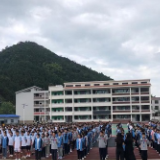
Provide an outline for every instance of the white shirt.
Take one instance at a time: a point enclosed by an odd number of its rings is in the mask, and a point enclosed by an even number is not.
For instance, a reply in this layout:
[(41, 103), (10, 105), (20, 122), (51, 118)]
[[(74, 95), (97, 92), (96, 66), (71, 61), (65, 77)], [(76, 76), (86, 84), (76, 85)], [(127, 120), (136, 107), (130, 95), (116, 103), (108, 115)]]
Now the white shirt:
[(14, 139), (15, 145), (14, 150), (18, 150), (19, 152), (20, 148), (21, 138), (20, 136), (15, 136)]
[(14, 138), (13, 136), (10, 136), (8, 137), (9, 141), (9, 146), (13, 146)]
[(37, 138), (37, 149), (39, 149), (39, 144), (40, 138)]
[(22, 146), (26, 146), (26, 138), (23, 134), (23, 136), (21, 136), (22, 144)]
[(27, 146), (30, 146), (31, 144), (31, 137), (32, 136), (28, 135), (26, 137), (27, 142), (26, 143)]

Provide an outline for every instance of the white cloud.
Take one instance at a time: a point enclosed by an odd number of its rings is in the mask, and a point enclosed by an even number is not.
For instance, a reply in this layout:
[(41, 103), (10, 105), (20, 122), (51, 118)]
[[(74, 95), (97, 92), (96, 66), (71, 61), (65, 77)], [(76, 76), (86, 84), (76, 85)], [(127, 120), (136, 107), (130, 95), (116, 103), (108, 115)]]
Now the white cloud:
[(160, 96), (160, 83), (159, 85), (160, 77), (159, 71), (160, 65), (160, 22), (159, 18), (160, 12), (160, 1), (156, 0), (152, 1), (148, 0), (138, 0), (132, 1), (124, 0), (118, 1), (120, 0), (100, 0), (102, 1), (90, 0), (83, 1), (75, 0), (66, 0), (62, 1), (56, 0), (31, 0), (25, 1), (17, 0), (2, 1), (0, 7), (0, 20), (1, 18), (0, 27), (0, 49), (5, 48), (5, 46), (14, 44), (18, 42), (27, 40), (34, 41), (48, 48), (59, 55), (64, 56), (105, 74), (117, 80), (120, 79), (126, 79), (151, 78), (152, 86), (152, 91), (154, 95)]

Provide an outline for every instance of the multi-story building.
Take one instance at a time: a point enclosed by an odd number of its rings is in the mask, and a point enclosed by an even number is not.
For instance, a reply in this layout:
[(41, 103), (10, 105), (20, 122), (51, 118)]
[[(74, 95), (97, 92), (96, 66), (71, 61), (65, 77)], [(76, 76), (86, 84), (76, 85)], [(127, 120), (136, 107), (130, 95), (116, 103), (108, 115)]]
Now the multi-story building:
[(141, 121), (145, 121), (150, 120), (152, 116), (151, 105), (151, 93), (150, 88), (151, 84), (149, 79), (145, 79), (143, 80), (135, 80), (113, 81), (102, 81), (82, 82), (64, 83), (64, 86), (49, 86), (50, 112), (50, 116), (51, 120), (58, 122), (71, 122), (92, 121), (105, 121), (124, 120)]
[[(50, 120), (54, 122), (74, 122), (97, 121), (116, 121), (121, 120), (144, 121), (149, 121), (152, 117), (151, 102), (150, 79), (144, 79), (142, 80), (106, 81), (77, 82), (65, 83), (63, 85), (49, 86), (49, 91), (44, 91), (40, 88), (35, 86), (16, 92), (16, 114), (20, 116), (20, 120), (32, 121), (34, 120), (39, 121), (43, 120), (47, 121)], [(24, 116), (24, 110), (26, 111), (27, 111)], [(22, 107), (26, 105), (25, 109)]]
[(16, 92), (16, 114), (19, 115), (20, 115), (20, 121), (26, 122), (30, 122), (34, 120), (39, 121), (45, 121), (50, 119), (49, 112), (50, 114), (49, 102), (49, 98), (48, 100), (49, 94), (48, 96), (48, 91), (42, 90), (42, 88), (36, 86), (32, 86), (34, 87), (27, 88)]
[(151, 98), (152, 100), (152, 108), (153, 116), (151, 116), (155, 119), (156, 119), (160, 120), (160, 97), (153, 97)]

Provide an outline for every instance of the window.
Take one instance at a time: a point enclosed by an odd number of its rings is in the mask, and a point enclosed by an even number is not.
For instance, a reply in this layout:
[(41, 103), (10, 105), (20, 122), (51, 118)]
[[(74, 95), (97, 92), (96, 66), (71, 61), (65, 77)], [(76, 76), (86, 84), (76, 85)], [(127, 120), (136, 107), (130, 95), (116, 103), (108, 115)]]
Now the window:
[(14, 121), (14, 119), (11, 119), (11, 123), (15, 122)]
[(158, 100), (155, 100), (155, 104), (158, 104)]
[(73, 85), (66, 85), (66, 87), (73, 87)]
[(77, 87), (81, 87), (81, 85), (74, 85)]
[(141, 84), (147, 84), (147, 82), (141, 82)]
[(85, 86), (90, 86), (90, 84), (85, 84)]
[(94, 84), (94, 86), (99, 86), (101, 84)]
[(113, 85), (118, 85), (118, 83), (113, 83)]
[(105, 85), (109, 85), (108, 82), (107, 84), (103, 84)]
[(159, 106), (155, 106), (155, 110), (158, 110)]
[(126, 82), (124, 83), (121, 84), (124, 85), (129, 84)]
[(132, 82), (132, 84), (138, 84), (138, 82)]

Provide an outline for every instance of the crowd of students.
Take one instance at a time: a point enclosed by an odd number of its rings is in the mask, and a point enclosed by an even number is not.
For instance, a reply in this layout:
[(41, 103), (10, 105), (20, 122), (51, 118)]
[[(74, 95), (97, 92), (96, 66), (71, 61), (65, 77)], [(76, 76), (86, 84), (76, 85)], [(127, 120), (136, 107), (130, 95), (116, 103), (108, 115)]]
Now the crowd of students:
[(73, 124), (55, 124), (51, 123), (47, 124), (11, 125), (8, 125), (4, 127), (0, 127), (0, 154), (2, 154), (2, 158), (5, 159), (7, 158), (7, 152), (9, 152), (9, 158), (14, 156), (16, 160), (24, 159), (31, 156), (33, 154), (35, 155), (35, 159), (38, 160), (52, 156), (52, 160), (62, 159), (65, 155), (70, 154), (73, 150), (77, 150), (77, 156), (78, 160), (84, 160), (87, 156), (92, 148), (93, 144), (98, 140), (100, 156), (103, 160), (107, 157), (107, 140), (111, 133), (111, 126), (110, 122), (105, 124), (95, 123), (85, 123), (81, 124), (77, 123)]
[(117, 131), (116, 144), (116, 159), (119, 160), (119, 159), (124, 160), (124, 159), (129, 160), (134, 160), (136, 159), (134, 153), (134, 148), (137, 147), (141, 156), (142, 160), (147, 160), (148, 156), (147, 149), (148, 151), (148, 147), (154, 148), (160, 156), (160, 123), (158, 122), (150, 121), (148, 124), (140, 123), (133, 124), (130, 120), (127, 125), (128, 127), (128, 132), (125, 134), (122, 126), (120, 122), (119, 125), (118, 123), (116, 133)]

